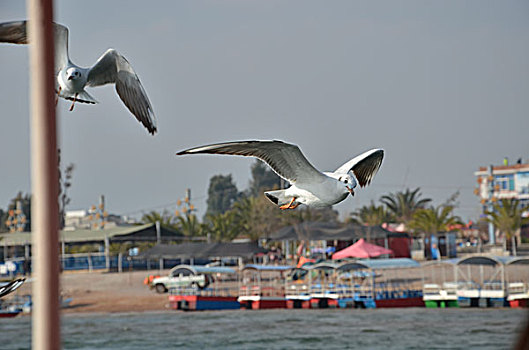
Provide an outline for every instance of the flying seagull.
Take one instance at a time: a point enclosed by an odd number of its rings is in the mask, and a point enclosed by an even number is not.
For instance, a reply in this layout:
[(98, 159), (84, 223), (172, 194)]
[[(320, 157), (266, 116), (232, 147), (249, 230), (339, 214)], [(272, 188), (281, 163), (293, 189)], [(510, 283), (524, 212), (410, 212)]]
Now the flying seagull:
[(272, 141), (243, 141), (214, 144), (188, 149), (177, 153), (177, 155), (196, 154), (221, 154), (247, 156), (255, 157), (265, 162), (275, 173), (292, 184), (288, 189), (269, 191), (265, 192), (265, 196), (282, 209), (293, 209), (302, 204), (313, 207), (326, 207), (343, 201), (350, 194), (354, 197), (354, 189), (358, 184), (363, 187), (369, 184), (381, 166), (384, 154), (383, 149), (373, 149), (363, 153), (349, 161), (333, 172), (321, 172), (312, 166), (302, 153), (298, 146), (280, 141), (274, 140)]
[(7, 283), (0, 285), (0, 298), (12, 292), (18, 288), (24, 283), (25, 279), (26, 278), (18, 278), (20, 279), (15, 279)]
[[(54, 23), (56, 91), (58, 96), (73, 101), (69, 111), (72, 111), (76, 102), (94, 104), (98, 102), (84, 90), (86, 86), (93, 87), (111, 83), (115, 84), (116, 90), (121, 99), (130, 111), (147, 129), (153, 135), (157, 130), (156, 121), (151, 104), (139, 79), (132, 67), (126, 59), (114, 49), (108, 49), (91, 68), (81, 68), (71, 62), (68, 53), (68, 30), (65, 26)], [(0, 42), (19, 44), (28, 44), (27, 21), (17, 21), (0, 24)]]

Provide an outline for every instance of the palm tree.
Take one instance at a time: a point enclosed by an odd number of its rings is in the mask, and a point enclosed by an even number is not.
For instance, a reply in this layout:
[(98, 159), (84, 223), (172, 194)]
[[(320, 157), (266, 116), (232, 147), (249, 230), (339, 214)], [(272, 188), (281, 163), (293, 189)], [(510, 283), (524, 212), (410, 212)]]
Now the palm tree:
[(410, 221), (417, 210), (425, 208), (428, 203), (431, 202), (431, 198), (420, 198), (420, 188), (416, 188), (415, 190), (406, 189), (406, 191), (387, 194), (381, 197), (380, 201), (386, 205), (387, 209), (397, 223), (402, 223), (406, 224)]
[(153, 223), (160, 222), (160, 226), (170, 227), (174, 226), (173, 223), (174, 216), (170, 214), (167, 211), (163, 210), (165, 211), (161, 213), (156, 211), (152, 211), (148, 213), (143, 215), (141, 221), (144, 223)]
[(187, 237), (204, 236), (204, 229), (202, 224), (197, 219), (196, 215), (192, 214), (186, 214), (184, 215), (180, 215), (176, 217), (177, 223), (176, 225), (179, 230), (183, 234)]
[(280, 219), (281, 212), (267, 199), (263, 196), (257, 197), (246, 197), (236, 202), (233, 208), (241, 233), (248, 236), (252, 241), (256, 241), (260, 238), (268, 237), (272, 233), (276, 231), (281, 226)]
[(513, 198), (509, 199), (503, 199), (500, 201), (493, 204), (493, 211), (485, 213), (490, 216), (487, 220), (493, 224), (500, 232), (504, 234), (504, 249), (506, 249), (506, 241), (511, 238), (512, 250), (513, 255), (516, 255), (516, 248), (515, 235), (520, 230), (521, 226), (529, 222), (529, 218), (522, 218), (523, 208), (521, 208), (519, 200)]
[(386, 209), (383, 205), (377, 206), (372, 200), (370, 205), (361, 207), (352, 213), (351, 214), (351, 221), (360, 224), (370, 226), (379, 226), (388, 221), (389, 215)]
[(435, 208), (434, 206), (424, 209), (418, 209), (414, 214), (412, 219), (409, 223), (409, 227), (420, 233), (429, 234), (436, 234), (439, 232), (445, 232), (450, 231), (453, 226), (461, 225), (462, 221), (459, 217), (452, 214), (454, 207), (450, 205), (442, 205)]
[(371, 226), (380, 226), (384, 223), (388, 222), (390, 217), (386, 209), (383, 205), (377, 206), (372, 200), (370, 205), (361, 207), (351, 214), (350, 221), (357, 224), (364, 225), (368, 227), (366, 235), (366, 241), (371, 242)]
[(441, 205), (437, 207), (431, 207), (424, 209), (417, 209), (408, 225), (411, 228), (416, 232), (421, 234), (423, 241), (426, 235), (430, 236), (433, 235), (437, 236), (438, 232), (447, 232), (451, 230), (453, 226), (460, 225), (462, 224), (461, 219), (453, 214), (454, 207), (450, 205)]
[(207, 220), (206, 230), (211, 236), (215, 242), (228, 242), (239, 236), (240, 228), (237, 222), (236, 213), (232, 210), (231, 210), (224, 213), (220, 213), (215, 215), (211, 214), (206, 214), (206, 222)]

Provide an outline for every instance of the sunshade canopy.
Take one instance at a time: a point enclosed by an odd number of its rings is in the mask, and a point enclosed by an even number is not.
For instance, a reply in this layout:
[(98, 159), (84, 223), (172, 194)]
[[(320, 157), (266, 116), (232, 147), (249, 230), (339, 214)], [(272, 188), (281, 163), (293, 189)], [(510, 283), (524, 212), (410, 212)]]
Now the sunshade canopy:
[(363, 238), (358, 241), (352, 245), (332, 255), (332, 259), (342, 259), (351, 257), (358, 258), (366, 258), (375, 257), (386, 254), (392, 254), (394, 251), (366, 242)]

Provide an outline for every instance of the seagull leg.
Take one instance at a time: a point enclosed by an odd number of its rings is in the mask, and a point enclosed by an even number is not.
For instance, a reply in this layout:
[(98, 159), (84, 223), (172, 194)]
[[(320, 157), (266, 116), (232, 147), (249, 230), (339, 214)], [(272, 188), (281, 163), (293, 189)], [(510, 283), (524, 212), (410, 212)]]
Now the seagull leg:
[(57, 107), (58, 102), (62, 87), (60, 85), (59, 88), (57, 92), (57, 95), (55, 100), (55, 104)]
[(74, 97), (73, 102), (69, 110), (69, 111), (73, 111), (77, 96), (78, 96), (77, 92)]
[(289, 203), (284, 205), (280, 206), (280, 209), (284, 210), (287, 209), (292, 209), (296, 208), (299, 204), (295, 205), (297, 206), (292, 207), (292, 205), (296, 199), (296, 197), (293, 197)]

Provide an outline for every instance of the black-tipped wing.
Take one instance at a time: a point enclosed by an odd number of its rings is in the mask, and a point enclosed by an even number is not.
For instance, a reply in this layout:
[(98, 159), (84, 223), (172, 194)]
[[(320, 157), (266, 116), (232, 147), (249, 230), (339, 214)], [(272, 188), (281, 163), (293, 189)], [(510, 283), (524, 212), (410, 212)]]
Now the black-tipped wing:
[(144, 125), (152, 135), (157, 131), (157, 125), (155, 116), (152, 107), (145, 91), (137, 75), (127, 60), (114, 49), (109, 49), (101, 56), (93, 67), (89, 70), (87, 86), (98, 86), (111, 83), (115, 83), (117, 92), (123, 102), (134, 116)]
[[(13, 22), (0, 23), (0, 42), (3, 42), (15, 44), (28, 44), (27, 21), (17, 21)], [(68, 61), (68, 30), (65, 26), (55, 23), (54, 24), (55, 54), (55, 73), (57, 73), (67, 65)]]
[(308, 183), (319, 182), (327, 177), (312, 166), (302, 153), (298, 146), (275, 140), (273, 141), (244, 141), (221, 143), (198, 147), (178, 152), (177, 155), (194, 154), (220, 154), (235, 155), (255, 157), (265, 162), (280, 176), (291, 183)]
[(334, 172), (337, 173), (344, 174), (352, 171), (361, 187), (368, 185), (376, 174), (381, 166), (384, 155), (384, 151), (381, 149), (373, 149), (362, 154), (354, 158), (343, 165)]
[(11, 281), (4, 285), (0, 286), (0, 298), (12, 292), (18, 288), (24, 283), (25, 279), (24, 278), (20, 278)]

